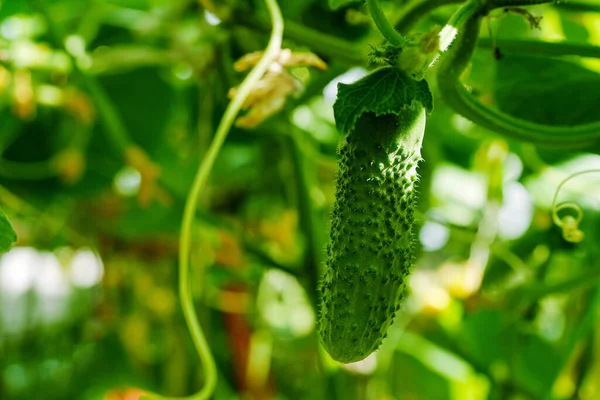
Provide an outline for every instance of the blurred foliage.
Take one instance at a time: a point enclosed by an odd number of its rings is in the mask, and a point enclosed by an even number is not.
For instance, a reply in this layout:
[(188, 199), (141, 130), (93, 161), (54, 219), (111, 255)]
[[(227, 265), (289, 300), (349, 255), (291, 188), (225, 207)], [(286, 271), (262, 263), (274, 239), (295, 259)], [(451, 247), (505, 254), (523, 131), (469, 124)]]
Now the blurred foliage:
[[(600, 174), (589, 174), (568, 182), (559, 199), (575, 201), (583, 207), (585, 240), (577, 245), (565, 242), (551, 218), (551, 203), (557, 184), (574, 172), (600, 167), (597, 154), (543, 148), (504, 139), (471, 124), (438, 101), (427, 125), (420, 191), (419, 256), (411, 280), (411, 293), (380, 351), (360, 363), (343, 366), (330, 360), (318, 345), (315, 329), (316, 285), (320, 276), (329, 215), (333, 200), (338, 140), (332, 108), (337, 82), (351, 82), (364, 75), (369, 44), (381, 44), (362, 3), (339, 0), (279, 0), (287, 24), (283, 47), (296, 54), (314, 51), (327, 65), (326, 71), (294, 64), (286, 70), (294, 84), (277, 113), (251, 129), (234, 126), (219, 156), (195, 220), (192, 262), (193, 290), (200, 318), (217, 362), (219, 381), (214, 399), (600, 399), (600, 289)], [(37, 1), (3, 0), (0, 11), (0, 204), (19, 236), (17, 246), (0, 258), (0, 399), (13, 400), (133, 400), (147, 389), (175, 396), (189, 394), (202, 385), (202, 372), (178, 305), (176, 268), (179, 226), (188, 189), (228, 101), (228, 93), (245, 75), (233, 68), (236, 59), (264, 48), (270, 26), (262, 0), (48, 0), (45, 14)], [(549, 123), (575, 123), (597, 118), (600, 67), (597, 61), (572, 57), (546, 59), (505, 49), (499, 61), (488, 48), (479, 49), (466, 81), (481, 100), (522, 118)], [(510, 14), (490, 21), (501, 51), (503, 39), (531, 37), (541, 41), (565, 40), (600, 45), (598, 13), (541, 6), (531, 11), (544, 16), (540, 30), (533, 31), (522, 17)], [(442, 7), (420, 23), (416, 31), (426, 32), (447, 19), (454, 7)], [(405, 1), (383, 2), (390, 15), (398, 15)], [(0, 249), (11, 246), (2, 233)]]

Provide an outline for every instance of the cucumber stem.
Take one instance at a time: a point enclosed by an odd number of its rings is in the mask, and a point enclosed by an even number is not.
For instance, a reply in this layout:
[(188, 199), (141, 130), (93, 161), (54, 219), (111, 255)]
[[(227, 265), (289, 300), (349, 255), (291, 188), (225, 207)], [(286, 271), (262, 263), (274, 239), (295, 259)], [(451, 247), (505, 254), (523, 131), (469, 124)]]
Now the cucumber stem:
[(385, 15), (378, 0), (367, 0), (366, 2), (370, 13), (377, 27), (386, 40), (391, 44), (398, 47), (402, 47), (407, 44), (409, 40), (403, 36), (397, 31), (395, 29), (388, 20)]

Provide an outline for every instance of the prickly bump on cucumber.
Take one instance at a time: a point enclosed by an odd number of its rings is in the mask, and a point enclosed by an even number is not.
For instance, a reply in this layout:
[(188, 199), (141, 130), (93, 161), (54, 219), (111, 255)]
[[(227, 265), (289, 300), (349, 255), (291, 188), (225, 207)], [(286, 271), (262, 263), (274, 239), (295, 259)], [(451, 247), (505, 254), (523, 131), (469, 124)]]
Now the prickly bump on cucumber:
[(415, 186), (418, 179), (417, 166), (421, 159), (420, 151), (425, 125), (426, 112), (424, 107), (408, 107), (401, 112), (376, 116), (373, 112), (365, 112), (357, 120), (353, 130), (348, 135), (340, 150), (341, 154), (327, 255), (326, 271), (320, 285), (321, 303), (319, 322), (319, 333), (325, 349), (335, 360), (346, 363), (362, 360), (379, 347), (400, 306), (405, 286), (414, 258), (412, 230), (416, 198)]

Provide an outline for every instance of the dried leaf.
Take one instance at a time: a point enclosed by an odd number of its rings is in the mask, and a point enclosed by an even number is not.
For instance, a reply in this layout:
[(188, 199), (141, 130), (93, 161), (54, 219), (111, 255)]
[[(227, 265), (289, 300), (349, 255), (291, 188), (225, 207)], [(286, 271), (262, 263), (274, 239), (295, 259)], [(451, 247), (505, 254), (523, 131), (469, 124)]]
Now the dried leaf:
[[(290, 49), (282, 49), (274, 62), (284, 67), (297, 67), (301, 66), (310, 67), (315, 67), (322, 70), (327, 70), (327, 64), (315, 54), (310, 52), (294, 52)], [(256, 65), (264, 53), (261, 51), (245, 54), (244, 56), (234, 63), (234, 69), (239, 72), (244, 71)]]
[(233, 67), (235, 71), (241, 72), (246, 70), (252, 67), (257, 64), (261, 57), (262, 57), (263, 53), (262, 51), (256, 51), (258, 52), (249, 53), (243, 56), (238, 60), (234, 63)]
[[(297, 92), (300, 88), (296, 79), (284, 70), (277, 72), (268, 72), (262, 79), (258, 81), (252, 91), (243, 104), (243, 108), (250, 108), (250, 112), (236, 120), (236, 126), (243, 127), (252, 127), (256, 126), (270, 116), (282, 109), (285, 104), (287, 97)], [(236, 88), (232, 88), (227, 95), (232, 99), (238, 90)]]
[(274, 98), (270, 100), (262, 102), (251, 108), (251, 110), (244, 116), (238, 118), (235, 123), (236, 126), (250, 128), (258, 125), (268, 117), (275, 114), (284, 107), (286, 99), (284, 98)]
[[(242, 107), (251, 111), (236, 120), (236, 127), (255, 127), (270, 116), (275, 114), (284, 107), (287, 97), (297, 92), (301, 87), (297, 79), (287, 72), (283, 67), (315, 67), (323, 70), (327, 69), (327, 65), (315, 54), (308, 52), (293, 52), (289, 49), (282, 49), (276, 59), (271, 65), (267, 72), (257, 83), (250, 94), (243, 103)], [(243, 71), (257, 64), (264, 52), (254, 52), (245, 55), (234, 64), (234, 70)], [(237, 88), (233, 88), (228, 92), (228, 97), (233, 98), (237, 92)]]
[(289, 49), (282, 49), (277, 60), (278, 63), (285, 67), (296, 67), (300, 66), (311, 67), (315, 67), (321, 70), (327, 70), (327, 64), (315, 54), (311, 52), (293, 52)]

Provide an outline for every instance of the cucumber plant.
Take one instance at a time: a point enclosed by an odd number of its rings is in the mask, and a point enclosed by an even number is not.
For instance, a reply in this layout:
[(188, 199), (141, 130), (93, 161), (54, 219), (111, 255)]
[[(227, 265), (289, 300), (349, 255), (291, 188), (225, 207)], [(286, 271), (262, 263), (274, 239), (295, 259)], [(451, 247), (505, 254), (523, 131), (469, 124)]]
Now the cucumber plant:
[[(426, 111), (431, 111), (432, 101), (426, 81), (421, 79), (429, 57), (414, 51), (414, 45), (389, 24), (377, 0), (366, 0), (367, 5), (376, 25), (387, 41), (383, 51), (376, 50), (373, 58), (386, 60), (392, 66), (379, 70), (351, 85), (340, 84), (334, 110), (337, 128), (347, 137), (340, 150), (340, 160), (325, 271), (320, 287), (321, 294), (319, 332), (324, 347), (335, 360), (346, 363), (362, 360), (378, 348), (400, 307), (414, 257), (413, 232), (417, 171), (425, 126)], [(495, 8), (546, 3), (548, 0), (472, 0), (466, 2), (450, 19), (445, 29), (426, 35), (420, 46), (429, 54), (444, 51), (437, 56), (438, 86), (444, 101), (462, 115), (485, 128), (526, 141), (550, 145), (588, 145), (597, 143), (600, 138), (600, 121), (577, 126), (548, 126), (519, 119), (487, 107), (477, 101), (461, 84), (460, 78), (469, 64), (478, 40), (482, 18)], [(424, 12), (432, 9), (418, 2), (404, 14), (412, 16), (411, 24)], [(330, 5), (337, 7), (345, 2), (332, 0)]]
[[(335, 12), (328, 13), (320, 0), (295, 0), (143, 2), (133, 13), (123, 4), (104, 14), (85, 6), (64, 11), (70, 0), (28, 0), (37, 16), (1, 18), (0, 101), (4, 118), (0, 136), (0, 204), (12, 218), (34, 211), (28, 223), (42, 228), (30, 230), (16, 218), (21, 245), (46, 246), (83, 239), (75, 232), (56, 233), (70, 221), (98, 236), (88, 242), (132, 256), (159, 247), (143, 265), (155, 274), (155, 253), (164, 253), (165, 266), (177, 257), (181, 316), (189, 328), (193, 348), (178, 334), (166, 337), (170, 347), (128, 364), (139, 365), (153, 376), (174, 378), (152, 387), (183, 393), (202, 386), (186, 399), (229, 398), (236, 387), (248, 398), (274, 397), (275, 382), (282, 387), (291, 379), (284, 395), (293, 398), (348, 398), (365, 380), (342, 389), (337, 374), (325, 374), (321, 392), (309, 395), (294, 392), (295, 383), (314, 382), (316, 339), (294, 354), (290, 341), (312, 331), (309, 305), (302, 308), (263, 308), (258, 289), (272, 268), (295, 276), (318, 311), (318, 332), (322, 346), (337, 362), (359, 362), (380, 347), (408, 292), (407, 282), (416, 257), (415, 222), (422, 144), (428, 142), (431, 168), (442, 155), (463, 168), (478, 138), (445, 136), (457, 113), (484, 130), (538, 146), (576, 147), (599, 152), (600, 126), (590, 111), (600, 100), (600, 75), (589, 65), (566, 59), (543, 75), (546, 59), (534, 56), (600, 58), (600, 47), (592, 45), (593, 30), (579, 21), (587, 18), (567, 18), (569, 40), (588, 35), (588, 43), (554, 42), (531, 39), (480, 38), (488, 16), (497, 9), (523, 16), (534, 25), (541, 19), (520, 8), (553, 0), (426, 0), (380, 1), (402, 12), (392, 26), (378, 0), (327, 0)], [(570, 397), (551, 393), (579, 344), (589, 341), (576, 365), (579, 384), (589, 381), (589, 358), (600, 290), (563, 314), (566, 325), (580, 322), (557, 342), (511, 340), (531, 334), (504, 324), (525, 309), (530, 323), (543, 296), (594, 286), (599, 276), (593, 224), (598, 218), (578, 201), (558, 202), (560, 188), (573, 177), (598, 170), (588, 166), (560, 183), (551, 208), (556, 232), (533, 224), (523, 246), (491, 246), (497, 235), (484, 229), (456, 236), (454, 226), (444, 253), (472, 241), (471, 253), (486, 253), (457, 267), (476, 266), (483, 277), (457, 296), (447, 284), (443, 291), (456, 306), (466, 294), (486, 295), (487, 276), (496, 282), (505, 271), (493, 268), (495, 262), (509, 265), (516, 278), (480, 319), (466, 325), (454, 320), (457, 336), (449, 335), (446, 324), (418, 343), (407, 334), (395, 350), (405, 351), (413, 345), (448, 345), (445, 351), (462, 350), (457, 356), (498, 390), (490, 398), (522, 395), (528, 398)], [(320, 240), (326, 226), (320, 209), (312, 204), (321, 187), (315, 164), (323, 173), (333, 152), (329, 124), (316, 110), (324, 84), (365, 60), (378, 67), (353, 84), (340, 84), (333, 112), (341, 140), (335, 198), (327, 245)], [(151, 331), (147, 311), (161, 303), (160, 319), (170, 316), (168, 285), (131, 285), (122, 278), (118, 293), (132, 292), (145, 302), (139, 332)], [(498, 219), (496, 213), (504, 187), (500, 165), (512, 143), (502, 141), (502, 155), (493, 163), (488, 195), (480, 227)], [(158, 200), (147, 213), (112, 190), (119, 185), (113, 175), (127, 164), (127, 174), (139, 180), (138, 207)], [(495, 50), (487, 55), (497, 78), (487, 86), (490, 74), (472, 73), (469, 85), (462, 83), (477, 48)], [(256, 204), (272, 211), (274, 198), (286, 208), (283, 223), (254, 224)], [(213, 263), (249, 268), (231, 276), (242, 290), (229, 291), (221, 273), (209, 276), (203, 268)], [(213, 308), (204, 319), (235, 314), (237, 332), (228, 324), (211, 323), (205, 335), (195, 307), (207, 303)], [(369, 13), (386, 42), (366, 54), (364, 10)], [(0, 252), (9, 251), (18, 238), (5, 214), (0, 209)], [(554, 1), (555, 5), (588, 14), (600, 12), (593, 0)], [(497, 341), (496, 332), (516, 344), (485, 359), (480, 344)], [(197, 350), (203, 379), (181, 369), (194, 364), (181, 361), (187, 347)], [(516, 150), (529, 175), (546, 167), (544, 157), (527, 159), (526, 146)], [(548, 284), (557, 267), (570, 262), (569, 270), (585, 270), (567, 281)], [(423, 25), (416, 23), (442, 5), (455, 10), (445, 26), (432, 27), (445, 13), (436, 13)], [(579, 109), (568, 117), (543, 118), (569, 101)], [(562, 231), (562, 246), (538, 246), (543, 229), (548, 238)], [(516, 73), (503, 51), (528, 54)], [(437, 103), (448, 108), (430, 121), (434, 100), (428, 84), (433, 76)], [(224, 243), (218, 250), (194, 233), (207, 230)], [(501, 377), (479, 368), (490, 363), (511, 367)], [(330, 71), (314, 74), (303, 66), (326, 66), (306, 48), (326, 59)], [(100, 213), (89, 213), (90, 194), (102, 194)], [(417, 390), (406, 385), (388, 385), (401, 388), (388, 396), (400, 399)], [(271, 324), (284, 312), (303, 327)], [(393, 352), (379, 355), (377, 381), (385, 370)], [(64, 189), (65, 200), (78, 195), (85, 207), (74, 207), (53, 192)], [(111, 275), (124, 260), (105, 254)], [(588, 246), (589, 256), (568, 257), (568, 250)], [(70, 93), (78, 84), (91, 97), (89, 102)], [(145, 239), (159, 233), (167, 239), (165, 248)], [(9, 357), (6, 365), (18, 372), (27, 366)], [(0, 380), (0, 399), (16, 388)], [(265, 51), (256, 51), (268, 30), (272, 31)], [(141, 297), (137, 286), (161, 289)], [(124, 328), (119, 337), (143, 341)], [(49, 31), (29, 29), (44, 19)], [(516, 375), (525, 366), (532, 383)], [(251, 109), (244, 122), (236, 116), (244, 108)], [(152, 400), (174, 399), (145, 391)], [(242, 81), (243, 66), (256, 65)], [(421, 359), (431, 373), (444, 372)], [(252, 221), (239, 215), (241, 210), (251, 210)], [(230, 340), (228, 351), (213, 351), (225, 342)], [(533, 93), (553, 100), (530, 101)], [(26, 12), (13, 5), (5, 14)], [(283, 283), (273, 294), (286, 296)], [(259, 132), (239, 132), (252, 124)], [(270, 185), (239, 185), (263, 180)], [(112, 146), (116, 157), (102, 157)], [(455, 339), (474, 340), (456, 347)], [(427, 26), (428, 32), (413, 32), (417, 26)], [(199, 135), (187, 131), (197, 122)], [(141, 211), (150, 220), (139, 225)], [(537, 377), (542, 357), (549, 357)], [(438, 392), (419, 397), (443, 398)], [(481, 299), (472, 296), (465, 309)], [(74, 386), (71, 393), (89, 393)], [(538, 271), (528, 271), (529, 259)], [(539, 253), (527, 258), (530, 247)], [(30, 138), (44, 138), (31, 146)], [(227, 68), (242, 53), (241, 61)], [(173, 232), (180, 225), (179, 241)], [(533, 363), (521, 354), (534, 355)]]
[(433, 101), (427, 82), (421, 78), (428, 54), (436, 52), (438, 46), (437, 33), (425, 36), (419, 46), (408, 47), (410, 40), (397, 33), (387, 22), (378, 2), (369, 0), (367, 3), (377, 25), (389, 42), (383, 51), (375, 50), (375, 58), (389, 64), (351, 85), (339, 84), (334, 113), (337, 127), (346, 137), (340, 149), (340, 161), (327, 255), (326, 270), (320, 285), (321, 298), (319, 324), (319, 333), (324, 347), (335, 360), (346, 363), (362, 360), (378, 348), (394, 318), (406, 291), (406, 282), (414, 259), (413, 232), (418, 164), (421, 160), (421, 147), (426, 124), (426, 113), (432, 111)]

